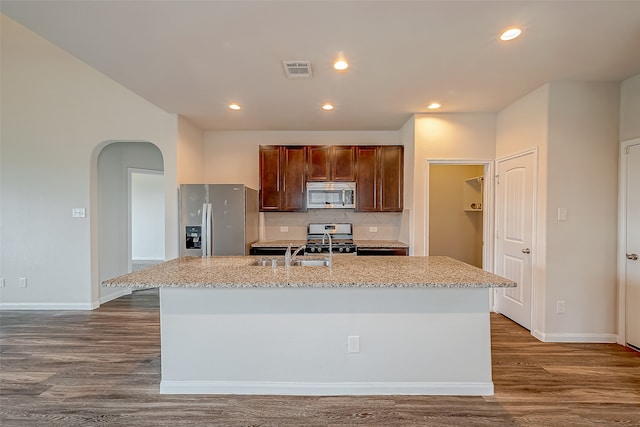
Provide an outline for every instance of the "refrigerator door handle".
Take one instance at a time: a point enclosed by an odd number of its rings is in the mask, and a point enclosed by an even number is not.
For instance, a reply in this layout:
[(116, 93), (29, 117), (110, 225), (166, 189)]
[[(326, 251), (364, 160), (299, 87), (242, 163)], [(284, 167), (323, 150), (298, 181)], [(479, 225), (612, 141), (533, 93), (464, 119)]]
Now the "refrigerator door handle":
[(208, 227), (207, 216), (207, 205), (205, 202), (202, 207), (201, 233), (201, 240), (202, 256), (207, 256), (207, 248), (208, 242), (207, 235), (208, 235), (207, 231)]
[(208, 202), (207, 207), (207, 256), (213, 256), (213, 227), (212, 208), (212, 204)]

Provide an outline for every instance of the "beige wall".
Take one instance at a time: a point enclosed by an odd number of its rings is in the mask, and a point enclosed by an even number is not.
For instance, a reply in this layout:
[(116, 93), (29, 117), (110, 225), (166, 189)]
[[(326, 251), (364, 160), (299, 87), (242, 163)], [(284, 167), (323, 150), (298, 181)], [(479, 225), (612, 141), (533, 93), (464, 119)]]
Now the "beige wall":
[[(114, 141), (147, 141), (157, 146), (162, 152), (167, 192), (165, 245), (167, 258), (177, 255), (176, 147), (177, 123), (176, 116), (165, 112), (6, 17), (1, 15), (1, 136), (1, 199), (0, 272), (7, 286), (0, 289), (1, 304), (24, 308), (91, 308), (99, 303), (99, 223), (109, 218), (99, 218), (97, 158), (102, 148)], [(87, 216), (83, 218), (71, 218), (71, 208), (85, 208)], [(27, 288), (18, 288), (18, 279), (27, 278)]]
[(620, 140), (625, 141), (640, 137), (640, 73), (621, 82), (620, 119)]
[[(341, 132), (267, 131), (261, 132), (235, 131), (233, 132), (205, 132), (205, 176), (207, 182), (224, 183), (241, 183), (255, 189), (259, 189), (259, 145), (386, 145), (401, 144), (399, 131), (347, 131)], [(273, 240), (293, 240), (306, 238), (306, 225), (311, 222), (348, 222), (354, 224), (354, 234), (356, 238), (367, 239), (398, 239), (402, 237), (401, 231), (409, 226), (403, 225), (403, 214), (385, 213), (375, 214), (357, 213), (352, 210), (311, 210), (303, 213), (264, 213), (262, 217), (262, 239)], [(280, 226), (288, 226), (288, 232), (280, 232)], [(369, 231), (370, 226), (378, 227), (378, 231), (374, 233)]]
[[(547, 254), (546, 259), (547, 281), (546, 304), (547, 309), (546, 322), (547, 333), (575, 333), (616, 334), (616, 279), (619, 110), (619, 83), (552, 82), (550, 86), (549, 113), (547, 216)], [(558, 207), (567, 207), (568, 221), (557, 221)], [(555, 309), (557, 300), (566, 301), (566, 314), (556, 314)]]
[(496, 115), (491, 113), (471, 113), (467, 114), (423, 114), (415, 116), (415, 137), (413, 194), (412, 217), (413, 255), (426, 255), (427, 245), (429, 238), (428, 231), (428, 202), (427, 198), (428, 178), (427, 160), (431, 159), (468, 160), (472, 163), (491, 160), (495, 158)]
[(178, 120), (177, 159), (177, 178), (178, 184), (195, 183), (200, 183), (204, 182), (204, 132), (199, 128), (183, 117), (179, 115)]
[(498, 113), (497, 121), (496, 158), (500, 159), (532, 149), (537, 149), (537, 159), (536, 182), (537, 191), (535, 195), (536, 219), (534, 235), (535, 251), (532, 255), (532, 265), (535, 288), (532, 301), (533, 321), (532, 330), (546, 331), (545, 319), (546, 263), (547, 171), (548, 120), (549, 86), (548, 83), (522, 97)]
[[(618, 124), (619, 120), (619, 93), (617, 83), (554, 82), (545, 85), (520, 99), (499, 113), (496, 149), (498, 158), (521, 152), (532, 147), (538, 148), (537, 191), (536, 198), (537, 212), (535, 253), (533, 258), (535, 288), (533, 305), (534, 315), (533, 331), (539, 337), (552, 341), (591, 336), (595, 339), (606, 339), (616, 333), (615, 320), (615, 265)], [(568, 221), (557, 222), (557, 210), (560, 206), (568, 209)], [(555, 306), (558, 300), (565, 301), (567, 311), (563, 314), (556, 314)]]
[(429, 169), (429, 254), (448, 256), (470, 264), (482, 269), (483, 231), (483, 211), (464, 211), (464, 188), (466, 179), (477, 177), (484, 175), (484, 165), (450, 165), (432, 164)]

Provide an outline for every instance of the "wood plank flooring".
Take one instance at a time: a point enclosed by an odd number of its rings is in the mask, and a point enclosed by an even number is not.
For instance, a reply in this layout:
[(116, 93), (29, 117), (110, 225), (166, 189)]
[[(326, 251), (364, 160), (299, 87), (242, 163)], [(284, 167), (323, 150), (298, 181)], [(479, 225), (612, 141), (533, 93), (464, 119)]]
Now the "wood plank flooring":
[(56, 312), (0, 311), (0, 426), (85, 426), (98, 425), (123, 426), (492, 426), (640, 426), (640, 354), (619, 345), (541, 343), (519, 326), (498, 315), (492, 315), (492, 348), (495, 395), (490, 397), (404, 396), (324, 397), (159, 395), (160, 355), (158, 298), (156, 290), (146, 290), (112, 301), (91, 312), (61, 311)]

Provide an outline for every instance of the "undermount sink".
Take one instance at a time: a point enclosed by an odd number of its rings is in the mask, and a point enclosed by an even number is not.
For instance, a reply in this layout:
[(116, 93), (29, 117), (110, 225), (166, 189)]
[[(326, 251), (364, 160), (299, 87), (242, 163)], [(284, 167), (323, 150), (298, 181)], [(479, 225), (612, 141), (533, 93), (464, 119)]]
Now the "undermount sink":
[[(291, 266), (300, 267), (324, 267), (329, 266), (330, 263), (329, 258), (314, 258), (310, 259), (300, 258), (296, 258), (291, 264)], [(264, 266), (262, 267), (274, 266), (274, 260), (275, 262), (275, 266), (285, 266), (285, 261), (284, 257), (280, 257), (276, 258), (263, 258), (257, 259), (250, 265), (253, 266)]]

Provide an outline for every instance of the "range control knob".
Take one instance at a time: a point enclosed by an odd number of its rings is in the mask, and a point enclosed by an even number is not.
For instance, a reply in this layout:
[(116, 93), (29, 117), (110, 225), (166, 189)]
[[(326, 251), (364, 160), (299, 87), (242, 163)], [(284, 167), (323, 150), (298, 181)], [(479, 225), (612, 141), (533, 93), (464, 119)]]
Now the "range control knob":
[(341, 246), (339, 249), (339, 252), (343, 252), (344, 250), (343, 246), (342, 248)]
[(351, 248), (350, 247), (346, 247), (345, 250), (345, 252), (348, 252), (346, 253), (350, 252)]

